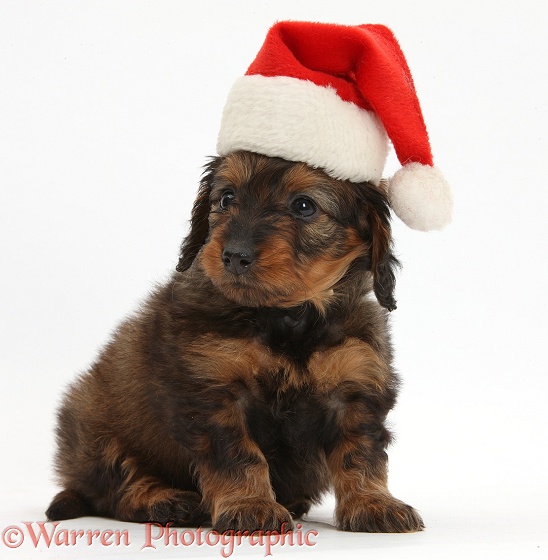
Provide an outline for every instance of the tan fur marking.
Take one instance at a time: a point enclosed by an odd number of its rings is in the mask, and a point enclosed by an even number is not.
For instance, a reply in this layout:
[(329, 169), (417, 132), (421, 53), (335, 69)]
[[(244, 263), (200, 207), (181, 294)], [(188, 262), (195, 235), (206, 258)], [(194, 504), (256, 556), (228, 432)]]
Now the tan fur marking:
[[(344, 462), (347, 455), (356, 452), (357, 447), (355, 443), (349, 439), (340, 443), (328, 458), (328, 466), (331, 472), (334, 490), (338, 501), (343, 501), (347, 498), (356, 495), (364, 495), (386, 491), (387, 479), (387, 471), (384, 465), (380, 472), (372, 472), (365, 461), (360, 461), (360, 468), (345, 468)], [(360, 439), (360, 450), (367, 451), (364, 441)]]
[(293, 251), (291, 243), (283, 235), (270, 239), (268, 243), (261, 251), (253, 269), (250, 273), (255, 282), (260, 284), (261, 290), (257, 289), (247, 277), (235, 279), (224, 270), (221, 258), (222, 248), (222, 231), (215, 230), (201, 255), (201, 261), (207, 274), (217, 286), (225, 292), (227, 296), (243, 303), (266, 306), (278, 306), (291, 307), (310, 300), (321, 312), (333, 296), (333, 287), (344, 275), (353, 261), (364, 253), (366, 248), (354, 230), (348, 229), (347, 251), (340, 257), (332, 257), (324, 255), (312, 261), (305, 258), (300, 261), (293, 261)]
[(223, 239), (226, 234), (225, 231), (226, 227), (220, 225), (213, 229), (209, 242), (204, 246), (199, 258), (206, 273), (213, 280), (217, 280), (225, 274), (224, 267), (221, 257), (223, 249)]
[(225, 158), (217, 173), (217, 177), (232, 185), (237, 186), (246, 183), (251, 177), (253, 173), (253, 168), (250, 166), (248, 158), (242, 157), (242, 154), (233, 154), (230, 158)]
[(148, 511), (156, 504), (170, 500), (174, 498), (177, 492), (160, 483), (155, 477), (144, 476), (134, 480), (128, 485), (119, 502), (119, 509), (120, 513), (126, 511), (132, 513), (141, 509)]
[(288, 192), (295, 193), (310, 191), (322, 183), (326, 182), (325, 174), (319, 172), (302, 163), (294, 166), (285, 173), (284, 180), (284, 187)]
[(224, 475), (217, 470), (202, 468), (200, 472), (200, 484), (204, 502), (210, 509), (214, 522), (219, 514), (245, 498), (265, 498), (274, 499), (274, 494), (270, 483), (268, 466), (265, 459), (261, 464), (248, 466), (246, 469), (242, 469), (237, 477)]
[(208, 378), (213, 385), (229, 385), (240, 380), (248, 383), (253, 391), (255, 379), (260, 375), (265, 376), (282, 373), (279, 383), (279, 390), (283, 391), (291, 387), (297, 388), (307, 381), (297, 370), (293, 364), (281, 355), (273, 354), (262, 344), (258, 340), (221, 338), (214, 335), (204, 335), (195, 340), (189, 348), (185, 350), (185, 355), (191, 356), (195, 375)]
[(343, 277), (351, 263), (363, 253), (362, 247), (356, 247), (337, 260), (324, 256), (310, 263), (309, 267), (306, 268), (302, 277), (306, 290), (301, 292), (297, 297), (302, 296), (295, 304), (308, 300), (312, 302), (320, 311), (324, 311), (326, 306), (334, 295), (333, 286)]
[[(332, 191), (337, 182), (327, 177), (323, 172), (310, 168), (304, 164), (300, 164), (290, 169), (284, 176), (284, 189), (289, 193), (301, 193), (310, 196), (319, 206), (323, 211), (332, 215), (337, 213), (337, 202)], [(337, 188), (342, 188), (340, 182)]]
[(194, 373), (200, 376), (210, 378), (216, 384), (228, 384), (239, 379), (250, 379), (257, 375), (260, 370), (275, 368), (277, 362), (270, 354), (267, 348), (255, 340), (222, 338), (212, 335), (206, 335), (199, 338), (185, 351), (185, 355), (191, 356)]
[(343, 344), (329, 349), (316, 352), (311, 356), (308, 367), (314, 378), (320, 391), (326, 392), (336, 387), (345, 381), (352, 381), (365, 386), (374, 391), (383, 391), (390, 375), (388, 366), (371, 346), (357, 338), (350, 338), (345, 340)]
[(139, 462), (131, 458), (127, 458), (121, 462), (122, 471), (124, 474), (124, 480), (120, 487), (120, 497), (118, 505), (118, 513), (122, 519), (126, 517), (131, 520), (135, 512), (140, 510), (149, 511), (155, 504), (169, 500), (173, 498), (177, 492), (163, 484), (157, 479), (151, 476), (140, 474)]
[[(216, 468), (212, 468), (208, 463), (200, 464), (197, 472), (204, 502), (210, 511), (214, 524), (219, 514), (235, 506), (244, 499), (264, 499), (275, 500), (274, 494), (270, 483), (269, 468), (266, 460), (256, 443), (251, 440), (247, 434), (247, 429), (242, 411), (238, 409), (238, 402), (233, 402), (232, 404), (228, 403), (219, 411), (212, 416), (212, 420), (215, 424), (232, 430), (242, 436), (239, 440), (237, 448), (228, 450), (229, 459), (232, 453), (239, 455), (245, 454), (255, 458), (255, 462), (235, 471), (225, 472)], [(208, 436), (204, 436), (201, 444), (203, 455), (209, 455), (212, 442)]]

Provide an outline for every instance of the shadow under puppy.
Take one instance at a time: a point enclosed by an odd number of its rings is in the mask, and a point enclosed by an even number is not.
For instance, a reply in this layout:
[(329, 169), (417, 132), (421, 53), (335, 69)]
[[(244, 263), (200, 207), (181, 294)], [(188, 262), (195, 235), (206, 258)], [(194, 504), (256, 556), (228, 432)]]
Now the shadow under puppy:
[[(409, 226), (424, 230), (441, 227), (449, 217), (450, 194), (432, 160), (425, 128), (404, 58), (391, 32), (382, 26), (353, 27), (285, 21), (273, 26), (254, 64), (232, 89), (223, 116), (217, 156), (207, 165), (192, 212), (190, 231), (182, 246), (178, 268), (171, 281), (153, 293), (138, 313), (123, 323), (90, 369), (68, 390), (59, 413), (56, 471), (63, 489), (46, 510), (50, 521), (92, 514), (128, 521), (197, 525), (210, 522), (217, 531), (278, 530), (289, 527), (330, 489), (336, 496), (336, 524), (342, 530), (382, 532), (418, 531), (424, 526), (418, 513), (388, 493), (386, 447), (391, 438), (383, 422), (395, 402), (397, 385), (387, 327), (387, 310), (394, 309), (394, 267), (398, 264), (391, 252), (390, 205)], [(380, 181), (389, 140), (400, 105), (419, 111), (398, 117), (406, 122), (405, 132), (391, 136), (403, 166), (388, 184)], [(380, 75), (363, 80), (362, 71), (377, 68)], [(272, 75), (272, 65), (280, 65), (290, 74)], [(399, 71), (383, 73), (388, 61)], [(361, 56), (369, 65), (357, 64)]]

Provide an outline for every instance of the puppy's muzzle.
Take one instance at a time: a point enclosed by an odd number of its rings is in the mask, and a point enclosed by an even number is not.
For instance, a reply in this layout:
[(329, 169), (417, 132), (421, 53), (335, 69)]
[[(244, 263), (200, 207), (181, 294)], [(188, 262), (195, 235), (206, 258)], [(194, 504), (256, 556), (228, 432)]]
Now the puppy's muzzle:
[(255, 260), (255, 256), (254, 252), (251, 248), (244, 246), (226, 246), (224, 249), (221, 257), (225, 267), (228, 271), (234, 274), (239, 275), (246, 273), (248, 271)]

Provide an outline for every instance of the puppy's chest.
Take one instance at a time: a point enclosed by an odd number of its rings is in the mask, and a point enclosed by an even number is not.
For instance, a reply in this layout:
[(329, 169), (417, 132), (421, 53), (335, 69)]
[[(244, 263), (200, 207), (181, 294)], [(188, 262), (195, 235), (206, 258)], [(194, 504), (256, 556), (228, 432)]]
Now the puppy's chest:
[(381, 391), (389, 380), (389, 367), (371, 345), (362, 339), (345, 334), (342, 329), (328, 325), (312, 328), (306, 323), (295, 324), (281, 316), (274, 321), (270, 317), (267, 325), (246, 337), (231, 337), (211, 333), (197, 338), (186, 351), (187, 363), (192, 371), (191, 375), (197, 375), (207, 383), (229, 387), (246, 387), (251, 397), (279, 406), (279, 414), (283, 416), (284, 403), (292, 404), (297, 395), (304, 404), (308, 395), (314, 394), (329, 398), (342, 386), (352, 386), (369, 393)]
[(344, 335), (338, 324), (334, 321), (328, 322), (311, 306), (305, 305), (290, 309), (271, 309), (259, 314), (257, 321), (257, 329), (254, 335), (271, 353), (285, 357), (290, 362), (299, 369), (306, 370), (311, 356), (320, 349), (337, 345), (344, 339)]
[[(251, 437), (258, 443), (267, 456), (277, 456), (281, 450), (297, 449), (301, 452), (323, 446), (329, 430), (325, 429), (332, 423), (333, 416), (328, 397), (312, 390), (308, 386), (279, 388), (275, 375), (259, 379), (260, 390), (254, 394), (254, 398), (248, 400), (245, 409), (246, 420)], [(314, 454), (307, 453), (310, 459)]]

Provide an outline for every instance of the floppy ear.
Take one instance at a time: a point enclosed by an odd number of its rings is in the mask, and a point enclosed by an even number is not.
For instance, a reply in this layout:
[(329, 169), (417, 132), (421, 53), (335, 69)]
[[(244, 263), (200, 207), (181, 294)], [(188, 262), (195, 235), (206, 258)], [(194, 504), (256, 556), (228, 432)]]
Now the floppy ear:
[(180, 255), (176, 270), (182, 272), (188, 269), (192, 264), (196, 256), (206, 241), (209, 231), (210, 195), (214, 176), (218, 169), (222, 158), (214, 156), (204, 168), (204, 172), (201, 179), (197, 196), (192, 209), (190, 226), (190, 230), (187, 236), (183, 241), (180, 251)]
[(368, 261), (368, 269), (373, 273), (373, 288), (378, 301), (382, 306), (390, 311), (396, 309), (396, 302), (394, 298), (395, 282), (395, 273), (400, 264), (392, 252), (392, 242), (390, 222), (390, 209), (387, 199), (381, 191), (368, 184), (362, 184), (360, 189), (361, 207), (365, 213), (367, 222), (365, 226), (364, 237), (370, 246), (370, 253)]

